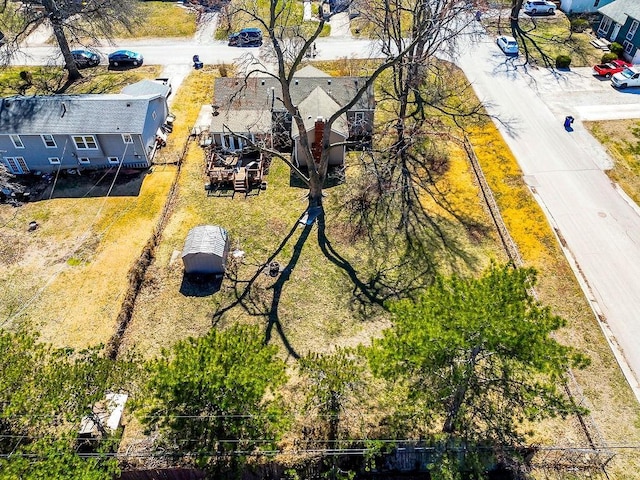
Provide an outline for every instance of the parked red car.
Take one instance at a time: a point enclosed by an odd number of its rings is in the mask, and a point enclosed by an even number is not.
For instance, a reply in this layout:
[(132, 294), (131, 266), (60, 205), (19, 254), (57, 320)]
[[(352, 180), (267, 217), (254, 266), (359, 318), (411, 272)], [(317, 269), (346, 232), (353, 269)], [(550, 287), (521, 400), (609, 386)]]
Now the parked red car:
[(614, 74), (622, 71), (626, 67), (631, 66), (630, 63), (623, 60), (614, 60), (609, 63), (594, 65), (593, 70), (595, 75), (602, 76), (609, 78)]

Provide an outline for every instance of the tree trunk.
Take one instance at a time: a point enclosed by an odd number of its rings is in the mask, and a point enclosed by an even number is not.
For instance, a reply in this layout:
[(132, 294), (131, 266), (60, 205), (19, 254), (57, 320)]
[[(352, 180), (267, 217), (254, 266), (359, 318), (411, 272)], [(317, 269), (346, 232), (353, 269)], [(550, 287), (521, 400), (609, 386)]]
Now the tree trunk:
[(323, 180), (319, 175), (315, 174), (310, 174), (309, 195), (309, 208), (316, 207), (322, 207), (323, 195)]
[(82, 76), (72, 56), (69, 44), (64, 31), (62, 22), (63, 16), (62, 12), (59, 10), (54, 0), (44, 0), (42, 4), (47, 13), (57, 42), (64, 59), (65, 67), (68, 71), (68, 77), (69, 81), (73, 81), (83, 77)]
[(469, 380), (474, 371), (477, 357), (481, 350), (480, 346), (475, 346), (472, 351), (466, 365), (464, 378), (461, 383), (457, 388), (448, 411), (442, 431), (445, 433), (453, 433), (455, 430), (455, 422), (458, 416), (459, 411), (463, 404), (467, 392), (469, 388)]
[(53, 30), (57, 41), (59, 45), (64, 58), (65, 66), (68, 72), (68, 77), (70, 81), (74, 81), (83, 78), (71, 53), (69, 45), (61, 25), (57, 24), (53, 24)]

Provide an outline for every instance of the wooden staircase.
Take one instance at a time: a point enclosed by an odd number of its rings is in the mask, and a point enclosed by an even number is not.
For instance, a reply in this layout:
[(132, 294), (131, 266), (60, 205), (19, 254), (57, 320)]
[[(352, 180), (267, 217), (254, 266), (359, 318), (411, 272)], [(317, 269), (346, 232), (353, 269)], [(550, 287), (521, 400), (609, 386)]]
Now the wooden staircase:
[(240, 168), (239, 171), (235, 172), (233, 180), (234, 193), (236, 192), (247, 193), (249, 189), (248, 182), (247, 174), (245, 168)]

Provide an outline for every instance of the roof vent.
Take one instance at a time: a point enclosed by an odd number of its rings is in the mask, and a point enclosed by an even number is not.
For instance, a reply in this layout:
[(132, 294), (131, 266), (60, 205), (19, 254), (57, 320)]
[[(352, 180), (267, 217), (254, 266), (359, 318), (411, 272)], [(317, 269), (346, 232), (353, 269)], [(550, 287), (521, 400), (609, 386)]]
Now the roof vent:
[(331, 85), (332, 81), (331, 79), (328, 79), (328, 85)]
[(265, 81), (263, 78), (261, 81), (261, 85), (264, 86), (265, 85)]
[(61, 104), (61, 119), (66, 114), (67, 108), (65, 103), (63, 101)]
[(298, 85), (299, 84), (299, 80), (297, 79), (295, 79), (295, 85)]
[(131, 103), (129, 102), (127, 102), (126, 106), (129, 107), (131, 107)]

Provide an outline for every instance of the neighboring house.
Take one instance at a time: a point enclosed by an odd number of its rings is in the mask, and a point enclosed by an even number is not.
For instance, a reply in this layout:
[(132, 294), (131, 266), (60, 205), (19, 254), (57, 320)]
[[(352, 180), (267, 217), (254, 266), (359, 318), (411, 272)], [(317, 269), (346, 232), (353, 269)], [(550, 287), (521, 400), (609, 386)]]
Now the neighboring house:
[[(272, 77), (238, 78), (216, 78), (213, 108), (213, 118), (209, 129), (215, 146), (229, 151), (242, 150), (247, 142), (243, 137), (250, 138), (254, 142), (265, 142), (267, 146), (292, 153), (294, 161), (299, 161), (299, 145), (300, 132), (281, 102), (282, 91), (279, 81)], [(314, 144), (320, 145), (317, 133), (330, 116), (353, 99), (357, 90), (366, 82), (367, 77), (333, 77), (311, 66), (307, 66), (296, 72), (290, 88), (293, 103), (298, 106), (305, 123), (306, 133), (314, 149)], [(340, 118), (332, 125), (331, 142), (352, 142), (353, 148), (361, 148), (371, 143), (375, 106), (373, 88), (369, 88), (361, 98)], [(341, 165), (344, 160), (345, 145), (341, 145), (330, 153), (330, 165)]]
[(560, 9), (566, 13), (570, 14), (583, 13), (592, 13), (597, 12), (599, 8), (615, 1), (616, 0), (560, 0)]
[(150, 166), (158, 145), (158, 131), (168, 116), (167, 87), (156, 82), (143, 81), (125, 88), (121, 94), (52, 95), (46, 96), (15, 96), (0, 99), (0, 159), (13, 174), (24, 174), (32, 172), (49, 173), (69, 169), (98, 169), (121, 165), (126, 168), (145, 168)]
[(640, 0), (617, 0), (605, 6), (597, 9), (603, 16), (597, 31), (599, 36), (606, 38), (611, 41), (621, 44), (624, 48), (624, 54), (625, 58), (635, 64), (640, 64)]

